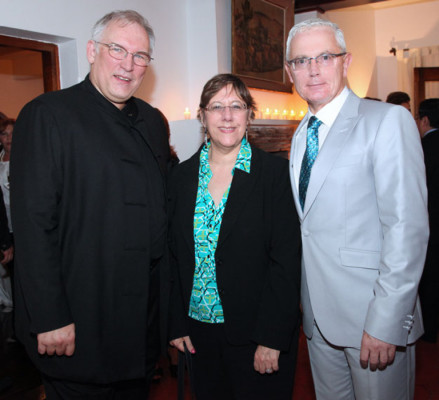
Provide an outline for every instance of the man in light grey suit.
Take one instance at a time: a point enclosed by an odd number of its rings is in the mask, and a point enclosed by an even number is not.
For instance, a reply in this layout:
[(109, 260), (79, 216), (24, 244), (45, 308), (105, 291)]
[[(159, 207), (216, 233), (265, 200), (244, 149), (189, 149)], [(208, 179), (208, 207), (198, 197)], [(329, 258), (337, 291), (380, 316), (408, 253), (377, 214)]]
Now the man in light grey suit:
[(303, 326), (307, 339), (317, 400), (372, 399), (393, 400), (413, 398), (414, 382), (415, 341), (421, 336), (423, 329), (417, 290), (424, 262), (428, 237), (428, 223), (425, 176), (421, 144), (414, 119), (404, 107), (361, 99), (346, 87), (347, 73), (352, 57), (347, 51), (342, 31), (334, 23), (314, 18), (292, 27), (288, 38), (286, 70), (298, 93), (308, 104), (309, 110), (297, 130), (292, 142), (290, 170), (296, 205), (301, 221), (303, 248), (302, 304), (304, 315)]

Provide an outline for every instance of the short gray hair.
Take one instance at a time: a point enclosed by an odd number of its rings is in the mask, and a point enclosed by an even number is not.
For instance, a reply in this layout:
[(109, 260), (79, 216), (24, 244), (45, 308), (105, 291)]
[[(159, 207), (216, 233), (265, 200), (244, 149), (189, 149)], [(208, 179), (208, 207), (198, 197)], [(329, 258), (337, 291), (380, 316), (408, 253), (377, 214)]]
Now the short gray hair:
[(92, 39), (96, 41), (100, 41), (103, 32), (110, 23), (114, 21), (120, 22), (126, 25), (130, 24), (135, 23), (141, 26), (146, 32), (148, 36), (150, 44), (150, 53), (152, 54), (154, 47), (155, 41), (155, 37), (154, 32), (151, 26), (147, 20), (141, 15), (137, 12), (133, 10), (118, 10), (109, 13), (96, 22), (92, 30)]
[(322, 28), (326, 27), (331, 29), (334, 33), (336, 41), (342, 52), (346, 52), (346, 45), (343, 32), (338, 26), (338, 25), (332, 22), (318, 18), (313, 18), (301, 22), (293, 26), (290, 31), (288, 36), (287, 43), (287, 54), (289, 53), (292, 39), (299, 33), (315, 28)]

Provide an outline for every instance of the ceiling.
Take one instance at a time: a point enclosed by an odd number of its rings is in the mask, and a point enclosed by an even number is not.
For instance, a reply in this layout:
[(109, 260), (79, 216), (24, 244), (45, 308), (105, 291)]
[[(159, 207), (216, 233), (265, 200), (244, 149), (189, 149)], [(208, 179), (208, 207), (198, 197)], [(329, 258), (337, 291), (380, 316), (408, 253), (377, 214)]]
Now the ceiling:
[(324, 13), (325, 11), (334, 10), (350, 7), (356, 7), (360, 6), (364, 8), (375, 9), (387, 8), (392, 7), (410, 4), (426, 2), (434, 0), (342, 0), (295, 0), (295, 13), (299, 13), (311, 11), (317, 11)]

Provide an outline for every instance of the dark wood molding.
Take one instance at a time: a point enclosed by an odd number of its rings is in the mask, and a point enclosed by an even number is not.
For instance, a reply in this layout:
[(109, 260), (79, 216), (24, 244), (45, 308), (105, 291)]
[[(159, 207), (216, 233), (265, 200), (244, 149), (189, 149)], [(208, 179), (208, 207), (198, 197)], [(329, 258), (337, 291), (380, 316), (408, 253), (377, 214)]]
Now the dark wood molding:
[(419, 105), (421, 101), (425, 100), (425, 82), (434, 81), (439, 81), (439, 67), (414, 67), (414, 99), (415, 115), (418, 113)]
[(326, 11), (356, 6), (386, 1), (389, 0), (295, 0), (295, 13), (300, 13), (312, 11), (317, 11), (323, 13)]
[(44, 91), (47, 92), (61, 89), (60, 88), (60, 79), (59, 56), (58, 46), (54, 44), (50, 43), (2, 35), (0, 35), (0, 47), (9, 47), (17, 49), (35, 51), (42, 53), (43, 67), (43, 71)]

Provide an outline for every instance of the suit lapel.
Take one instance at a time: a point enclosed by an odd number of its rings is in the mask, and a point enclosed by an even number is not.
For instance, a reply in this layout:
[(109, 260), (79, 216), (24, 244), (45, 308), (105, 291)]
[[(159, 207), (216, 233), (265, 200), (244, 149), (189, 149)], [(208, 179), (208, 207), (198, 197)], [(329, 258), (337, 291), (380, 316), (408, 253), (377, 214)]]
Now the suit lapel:
[(200, 151), (198, 151), (189, 161), (188, 169), (185, 182), (182, 184), (181, 197), (181, 208), (183, 211), (180, 226), (184, 239), (191, 250), (194, 254), (194, 214), (196, 199), (198, 188), (198, 175)]
[(312, 169), (303, 212), (303, 217), (305, 218), (316, 198), (321, 188), (325, 181), (330, 170), (342, 151), (350, 134), (351, 134), (359, 118), (358, 112), (359, 102), (359, 98), (351, 92), (345, 102), (339, 114), (329, 132), (324, 144), (320, 150)]
[(251, 194), (254, 186), (260, 173), (260, 160), (255, 148), (252, 145), (252, 155), (250, 173), (248, 173), (239, 169), (235, 169), (234, 175), (221, 225), (220, 233), (218, 241), (218, 249), (232, 231), (235, 224), (243, 209), (247, 203), (248, 198)]

